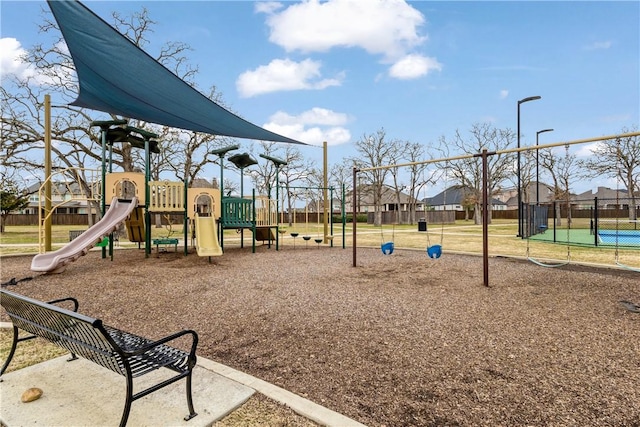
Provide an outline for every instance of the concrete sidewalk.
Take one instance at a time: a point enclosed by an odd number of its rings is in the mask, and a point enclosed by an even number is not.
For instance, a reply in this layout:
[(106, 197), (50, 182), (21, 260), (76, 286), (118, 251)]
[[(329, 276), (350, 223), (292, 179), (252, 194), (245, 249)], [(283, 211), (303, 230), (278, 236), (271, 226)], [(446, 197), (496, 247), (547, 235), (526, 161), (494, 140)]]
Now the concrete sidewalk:
[[(124, 406), (126, 385), (125, 378), (82, 358), (67, 363), (69, 355), (61, 357), (5, 374), (0, 385), (0, 396), (2, 404), (1, 419), (8, 427), (32, 425), (69, 426), (115, 426), (119, 424)], [(212, 372), (198, 365), (193, 372), (193, 392), (194, 406), (198, 415), (188, 422), (182, 419), (189, 414), (186, 400), (185, 381), (180, 381), (152, 394), (133, 402), (128, 422), (129, 426), (175, 426), (204, 427), (223, 417), (241, 405), (252, 396), (255, 390)], [(158, 382), (167, 376), (160, 369), (135, 380), (133, 385), (148, 386)], [(21, 394), (30, 387), (40, 388), (43, 392), (41, 399), (28, 403), (21, 403)]]
[[(50, 426), (113, 426), (119, 424), (125, 400), (125, 378), (84, 359), (67, 362), (67, 355), (2, 375), (0, 386), (0, 420), (8, 427), (45, 425)], [(222, 418), (242, 405), (256, 392), (287, 405), (296, 412), (322, 425), (333, 426), (363, 426), (362, 424), (285, 390), (251, 376), (203, 358), (199, 358), (193, 376), (193, 392), (194, 406), (198, 415), (187, 422), (182, 419), (188, 414), (184, 381), (180, 381), (133, 402), (127, 426), (172, 426), (205, 427)], [(161, 369), (134, 380), (134, 385), (143, 387), (155, 383), (163, 377)], [(32, 386), (43, 390), (43, 397), (33, 402), (21, 403), (21, 394)]]

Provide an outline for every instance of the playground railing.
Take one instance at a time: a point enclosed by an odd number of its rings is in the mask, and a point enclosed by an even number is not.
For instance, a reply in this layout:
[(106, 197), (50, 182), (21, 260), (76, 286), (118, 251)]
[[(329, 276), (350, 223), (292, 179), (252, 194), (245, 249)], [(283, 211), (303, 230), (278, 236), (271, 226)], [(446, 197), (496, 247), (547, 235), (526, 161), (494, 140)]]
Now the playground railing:
[(150, 199), (148, 209), (153, 212), (181, 212), (185, 210), (185, 190), (184, 183), (180, 182), (165, 181), (149, 181)]
[(255, 219), (255, 227), (275, 226), (277, 223), (276, 201), (265, 197), (256, 197), (255, 204), (255, 218), (254, 215), (254, 200), (248, 198), (224, 197), (221, 204), (222, 208), (221, 222), (223, 226), (227, 228), (249, 228), (254, 226), (254, 217)]
[(221, 208), (222, 208), (221, 222), (224, 228), (247, 228), (253, 226), (253, 201), (249, 199), (230, 197), (222, 198)]

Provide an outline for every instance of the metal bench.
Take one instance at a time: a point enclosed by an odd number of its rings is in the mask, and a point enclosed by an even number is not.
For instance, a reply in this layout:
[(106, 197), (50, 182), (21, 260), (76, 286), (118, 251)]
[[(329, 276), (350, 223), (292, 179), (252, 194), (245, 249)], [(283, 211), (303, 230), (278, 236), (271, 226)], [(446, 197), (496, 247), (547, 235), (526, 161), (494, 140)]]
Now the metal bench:
[[(93, 318), (77, 313), (78, 301), (73, 298), (63, 298), (46, 303), (17, 294), (2, 289), (0, 302), (13, 322), (13, 341), (9, 356), (0, 371), (0, 378), (9, 365), (15, 352), (18, 342), (41, 337), (71, 352), (71, 361), (80, 356), (121, 375), (126, 378), (126, 401), (120, 423), (121, 427), (126, 425), (132, 402), (181, 379), (186, 377), (186, 392), (189, 415), (183, 418), (187, 421), (196, 416), (192, 399), (192, 373), (196, 363), (196, 347), (199, 339), (195, 331), (184, 330), (154, 341), (104, 325), (101, 320)], [(178, 374), (157, 384), (133, 394), (133, 379), (163, 367), (171, 370)], [(190, 334), (191, 347), (189, 352), (168, 346), (167, 343)], [(33, 335), (18, 338), (19, 328)], [(73, 311), (53, 304), (73, 304)]]

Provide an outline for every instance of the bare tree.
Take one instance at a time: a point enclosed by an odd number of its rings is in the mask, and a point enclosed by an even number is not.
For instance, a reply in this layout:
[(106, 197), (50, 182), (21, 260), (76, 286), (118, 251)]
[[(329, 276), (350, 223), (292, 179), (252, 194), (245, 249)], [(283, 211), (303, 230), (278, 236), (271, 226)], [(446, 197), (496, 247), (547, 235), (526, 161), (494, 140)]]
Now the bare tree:
[[(623, 184), (626, 188), (628, 197), (630, 201), (629, 206), (629, 220), (637, 220), (637, 198), (640, 194), (640, 137), (635, 136), (631, 137), (619, 137), (614, 140), (601, 141), (593, 150), (594, 158), (580, 163), (583, 167), (595, 173), (599, 176), (605, 176), (614, 178)], [(632, 130), (624, 129), (620, 133), (627, 133), (632, 132)]]
[(303, 193), (297, 187), (304, 187), (312, 185), (320, 187), (321, 176), (313, 160), (305, 160), (298, 148), (290, 145), (281, 146), (271, 143), (261, 142), (262, 154), (285, 161), (286, 165), (279, 166), (278, 177), (279, 183), (276, 182), (276, 166), (272, 161), (261, 159), (251, 175), (255, 187), (270, 197), (275, 196), (273, 190), (278, 184), (284, 193), (285, 203), (287, 207), (289, 225), (291, 226), (293, 219), (291, 214), (294, 210), (295, 200), (302, 198)]
[[(394, 222), (398, 224), (401, 223), (401, 196), (407, 185), (402, 182), (400, 176), (401, 168), (397, 167), (389, 168), (389, 172), (391, 176), (392, 184), (392, 188), (395, 198), (395, 218)], [(396, 141), (394, 143), (396, 149), (389, 154), (388, 162), (391, 164), (397, 164), (404, 163), (406, 159), (406, 150), (408, 147), (406, 142)]]
[[(472, 126), (468, 137), (464, 137), (457, 129), (453, 139), (440, 138), (440, 150), (448, 156), (451, 149), (470, 155), (478, 154), (484, 149), (497, 152), (505, 149), (512, 144), (515, 138), (515, 133), (509, 129), (497, 129), (487, 123), (477, 123)], [(482, 211), (481, 207), (482, 195), (482, 165), (480, 157), (470, 157), (450, 162), (444, 167), (448, 169), (445, 173), (449, 174), (461, 185), (466, 188), (469, 197), (475, 201), (474, 222), (479, 225), (482, 220)], [(509, 154), (496, 154), (488, 158), (488, 174), (489, 214), (489, 221), (491, 220), (492, 202), (492, 195), (499, 189), (501, 184), (512, 174), (512, 166), (513, 156)]]
[(563, 157), (560, 153), (551, 149), (544, 149), (540, 150), (540, 164), (549, 174), (552, 180), (553, 186), (553, 198), (556, 208), (556, 226), (562, 225), (561, 216), (561, 207), (563, 202), (566, 205), (568, 225), (571, 223), (571, 210), (570, 191), (571, 181), (577, 177), (580, 166), (576, 160), (576, 156), (569, 153), (569, 147), (567, 146)]
[(349, 159), (344, 159), (339, 163), (333, 164), (330, 169), (329, 176), (330, 174), (329, 183), (330, 187), (334, 187), (334, 198), (338, 200), (342, 206), (347, 201), (343, 199), (343, 187), (344, 189), (345, 195), (352, 191), (352, 185), (353, 181), (352, 177), (353, 173), (353, 161)]
[(425, 148), (423, 145), (416, 143), (406, 142), (405, 153), (406, 160), (412, 164), (408, 166), (410, 174), (409, 173), (408, 193), (410, 197), (409, 218), (410, 225), (416, 223), (416, 215), (417, 203), (419, 199), (419, 195), (422, 190), (430, 181), (424, 177), (427, 165), (423, 163), (419, 164), (415, 164), (425, 160)]
[[(66, 105), (74, 99), (78, 91), (73, 62), (56, 23), (49, 12), (43, 12), (43, 22), (39, 27), (42, 36), (54, 36), (48, 44), (38, 44), (30, 48), (22, 60), (35, 68), (36, 74), (27, 77), (3, 76), (3, 84), (0, 91), (2, 155), (3, 167), (26, 171), (41, 176), (44, 168), (42, 156), (44, 127), (43, 97), (48, 93), (56, 94), (52, 101), (56, 104), (52, 114), (52, 161), (54, 169), (73, 168), (97, 168), (101, 165), (102, 149), (99, 131), (89, 125), (95, 118), (95, 112)], [(210, 159), (206, 154), (219, 138), (211, 135), (193, 135), (186, 137), (187, 133), (175, 131), (130, 119), (129, 125), (161, 134), (160, 149), (169, 151), (153, 158), (152, 175), (157, 178), (162, 172), (173, 171), (181, 178), (188, 176), (192, 179)], [(188, 45), (178, 42), (169, 42), (160, 48), (155, 59), (191, 85), (198, 69), (191, 66), (186, 55), (191, 50)], [(114, 26), (134, 43), (143, 48), (149, 43), (147, 37), (155, 24), (149, 15), (145, 8), (127, 18), (116, 13), (112, 15)], [(144, 157), (128, 143), (113, 144), (113, 166), (126, 171), (143, 170)], [(213, 88), (209, 95), (211, 99), (219, 100), (219, 96)], [(164, 143), (162, 138), (176, 138), (169, 143)], [(78, 182), (82, 186), (87, 187), (92, 183)], [(111, 114), (111, 119), (121, 119)]]
[[(374, 134), (363, 135), (360, 140), (355, 142), (356, 149), (360, 156), (352, 159), (353, 163), (359, 168), (371, 168), (389, 165), (393, 154), (397, 149), (397, 142), (393, 140), (387, 140), (385, 130), (382, 128)], [(382, 224), (381, 205), (384, 185), (389, 172), (389, 168), (381, 168), (362, 172), (361, 174), (364, 178), (364, 182), (371, 190), (374, 206), (374, 225), (379, 226)]]

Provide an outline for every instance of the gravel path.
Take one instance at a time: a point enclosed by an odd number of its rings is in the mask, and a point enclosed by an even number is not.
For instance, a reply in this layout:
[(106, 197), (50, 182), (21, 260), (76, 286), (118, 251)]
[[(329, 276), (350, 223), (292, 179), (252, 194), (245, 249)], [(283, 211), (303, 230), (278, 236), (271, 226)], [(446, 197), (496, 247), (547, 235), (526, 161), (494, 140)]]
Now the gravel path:
[(358, 267), (351, 267), (351, 249), (286, 248), (279, 251), (260, 246), (257, 253), (233, 248), (209, 264), (206, 258), (167, 253), (145, 259), (142, 250), (117, 250), (114, 261), (102, 260), (95, 251), (72, 264), (61, 275), (37, 275), (29, 271), (31, 257), (10, 257), (1, 259), (1, 279), (35, 277), (8, 289), (43, 300), (73, 295), (80, 300), (80, 312), (102, 318), (107, 324), (154, 338), (186, 327), (200, 333), (199, 354), (278, 385), (371, 426), (553, 426), (640, 426), (640, 315), (626, 310), (618, 301), (629, 300), (640, 304), (640, 273), (573, 266), (549, 270), (526, 262), (506, 259), (490, 259), (490, 289), (482, 286), (482, 258), (447, 254), (433, 261), (421, 251), (396, 250), (392, 256), (383, 256), (378, 249), (358, 249)]

